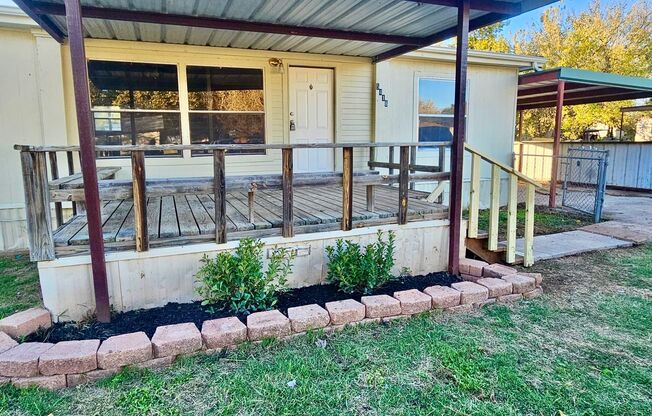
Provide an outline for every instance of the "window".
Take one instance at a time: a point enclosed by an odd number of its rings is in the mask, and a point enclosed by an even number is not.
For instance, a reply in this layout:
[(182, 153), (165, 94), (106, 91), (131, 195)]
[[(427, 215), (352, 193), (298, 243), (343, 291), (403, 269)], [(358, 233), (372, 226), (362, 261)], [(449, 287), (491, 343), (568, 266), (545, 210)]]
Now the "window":
[[(262, 69), (187, 66), (187, 74), (191, 144), (265, 144), (265, 123), (263, 81)], [(245, 152), (249, 154), (265, 154), (264, 150)], [(193, 150), (193, 156), (207, 153)]]
[[(181, 144), (180, 116), (177, 69), (175, 65), (102, 61), (89, 61), (90, 94), (95, 134), (97, 145), (144, 145)], [(182, 156), (180, 151), (155, 151), (146, 153), (151, 156)], [(126, 152), (106, 152), (99, 157), (129, 156)]]
[(455, 90), (454, 81), (428, 78), (423, 78), (418, 80), (418, 138), (419, 142), (427, 142), (450, 141), (453, 137), (454, 92)]

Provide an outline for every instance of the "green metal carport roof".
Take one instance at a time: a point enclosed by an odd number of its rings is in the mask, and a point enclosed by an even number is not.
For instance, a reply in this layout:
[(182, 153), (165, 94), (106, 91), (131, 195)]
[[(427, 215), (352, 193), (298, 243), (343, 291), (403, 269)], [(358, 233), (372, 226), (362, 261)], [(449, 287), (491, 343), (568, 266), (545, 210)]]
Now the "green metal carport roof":
[(563, 82), (563, 105), (573, 105), (646, 98), (652, 97), (652, 79), (628, 76), (562, 67), (525, 74), (519, 76), (518, 95), (517, 106), (519, 110), (550, 107), (556, 107), (559, 83)]

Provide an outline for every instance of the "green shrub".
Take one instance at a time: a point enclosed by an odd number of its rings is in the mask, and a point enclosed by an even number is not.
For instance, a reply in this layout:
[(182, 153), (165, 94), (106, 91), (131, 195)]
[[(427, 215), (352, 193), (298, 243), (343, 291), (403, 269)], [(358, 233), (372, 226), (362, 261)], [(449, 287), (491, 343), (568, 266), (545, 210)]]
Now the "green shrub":
[(328, 281), (337, 285), (342, 292), (351, 293), (355, 292), (368, 294), (374, 289), (382, 286), (396, 277), (391, 274), (391, 269), (394, 265), (395, 236), (394, 232), (389, 231), (387, 241), (383, 241), (383, 233), (378, 231), (378, 240), (363, 248), (359, 244), (344, 240), (337, 240), (335, 246), (330, 246), (326, 248), (329, 263), (327, 277)]
[(272, 309), (277, 302), (277, 293), (286, 289), (287, 277), (290, 272), (295, 253), (285, 248), (274, 248), (269, 259), (267, 270), (263, 273), (263, 243), (259, 240), (247, 238), (241, 240), (239, 245), (234, 252), (220, 252), (212, 259), (205, 255), (201, 260), (203, 264), (196, 275), (197, 279), (201, 284), (197, 292), (204, 298), (202, 305), (208, 305), (220, 302), (227, 302), (231, 310), (236, 313), (247, 313)]

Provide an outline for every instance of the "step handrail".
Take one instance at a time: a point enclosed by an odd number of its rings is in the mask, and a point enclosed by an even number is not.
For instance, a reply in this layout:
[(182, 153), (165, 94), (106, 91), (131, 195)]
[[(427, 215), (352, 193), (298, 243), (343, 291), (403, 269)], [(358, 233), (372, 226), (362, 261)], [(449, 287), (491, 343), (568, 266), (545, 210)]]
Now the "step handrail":
[(507, 210), (508, 214), (507, 229), (507, 239), (506, 262), (512, 264), (516, 262), (516, 240), (518, 193), (518, 180), (525, 182), (525, 190), (526, 194), (525, 203), (526, 212), (525, 221), (524, 246), (523, 264), (527, 267), (534, 263), (533, 243), (534, 231), (535, 187), (544, 188), (537, 181), (494, 159), (465, 144), (465, 150), (469, 151), (472, 156), (470, 185), (469, 212), (467, 231), (467, 238), (478, 238), (478, 230), (481, 182), (480, 177), (480, 165), (482, 160), (491, 164), (491, 188), (490, 192), (491, 198), (489, 212), (489, 224), (487, 249), (494, 252), (498, 250), (498, 236), (500, 201), (501, 171), (506, 172), (508, 177), (508, 201)]
[(503, 171), (508, 173), (513, 174), (523, 181), (531, 184), (539, 188), (545, 188), (542, 184), (538, 182), (534, 179), (528, 176), (523, 174), (515, 169), (504, 164), (484, 154), (465, 143), (465, 149), (471, 153), (478, 155), (482, 159), (491, 164), (499, 167)]

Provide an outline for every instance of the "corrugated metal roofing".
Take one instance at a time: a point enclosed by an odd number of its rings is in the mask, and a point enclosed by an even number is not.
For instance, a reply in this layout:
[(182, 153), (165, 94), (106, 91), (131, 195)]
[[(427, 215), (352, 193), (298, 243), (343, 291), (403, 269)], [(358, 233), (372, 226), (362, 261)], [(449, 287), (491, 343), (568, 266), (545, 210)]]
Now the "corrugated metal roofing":
[[(403, 0), (138, 0), (81, 0), (83, 6), (170, 14), (182, 16), (194, 16), (315, 28), (342, 30), (367, 33), (422, 38), (444, 32), (448, 33), (456, 26), (457, 8)], [(84, 18), (84, 24), (87, 36), (91, 38), (145, 41), (282, 51), (322, 53), (371, 57), (401, 46), (400, 44), (309, 37), (286, 34), (270, 34), (163, 24)], [(524, 11), (553, 2), (555, 0), (503, 0), (507, 3), (520, 4)], [(42, 5), (63, 4), (63, 0), (23, 0), (28, 7)], [(470, 15), (471, 21), (475, 19), (496, 20), (491, 12), (472, 10)], [(66, 32), (65, 18), (60, 15), (47, 15), (65, 36)]]
[(552, 107), (556, 105), (557, 97), (557, 86), (560, 81), (565, 81), (564, 105), (584, 104), (644, 98), (652, 98), (652, 79), (628, 76), (563, 67), (520, 75), (519, 80), (517, 105), (519, 109), (526, 109)]

